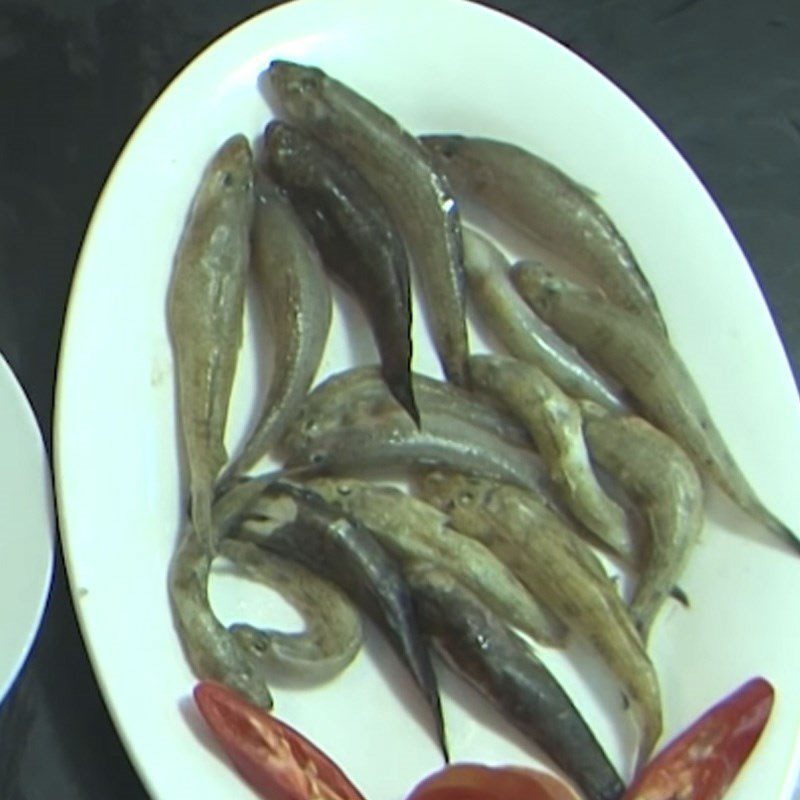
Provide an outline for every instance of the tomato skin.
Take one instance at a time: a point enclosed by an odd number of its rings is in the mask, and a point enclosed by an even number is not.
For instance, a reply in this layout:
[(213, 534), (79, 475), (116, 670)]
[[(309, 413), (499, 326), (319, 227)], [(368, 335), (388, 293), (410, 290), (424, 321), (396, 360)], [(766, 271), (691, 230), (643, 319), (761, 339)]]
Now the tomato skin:
[(578, 800), (577, 795), (561, 781), (549, 774), (521, 767), (492, 767), (476, 764), (463, 763), (450, 765), (428, 777), (415, 787), (406, 800)]
[(251, 704), (235, 691), (211, 681), (202, 681), (195, 686), (193, 694), (199, 710), (227, 755), (248, 783), (267, 800), (365, 800), (337, 765), (312, 743), (288, 725), (265, 711)]
[(651, 761), (634, 780), (622, 800), (721, 800), (755, 746), (768, 720), (774, 701), (774, 689), (764, 678), (754, 678), (710, 709)]

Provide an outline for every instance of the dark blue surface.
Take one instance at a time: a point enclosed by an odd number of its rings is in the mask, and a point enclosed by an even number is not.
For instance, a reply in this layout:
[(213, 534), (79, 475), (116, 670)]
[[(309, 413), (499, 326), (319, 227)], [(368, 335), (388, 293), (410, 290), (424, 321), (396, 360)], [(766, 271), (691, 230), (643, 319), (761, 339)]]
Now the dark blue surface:
[[(29, 394), (49, 446), (54, 379), (61, 326), (76, 255), (98, 193), (124, 141), (148, 105), (185, 62), (226, 29), (272, 3), (208, 0), (0, 0), (0, 346)], [(800, 4), (797, 0), (497, 0), (487, 3), (539, 27), (590, 61), (631, 95), (676, 143), (715, 197), (749, 257), (772, 310), (797, 376), (800, 357)], [(0, 798), (7, 800), (141, 799), (146, 797), (108, 718), (83, 647), (59, 557), (51, 598), (39, 638), (15, 689), (0, 708)], [(136, 635), (120, 620), (120, 636)]]

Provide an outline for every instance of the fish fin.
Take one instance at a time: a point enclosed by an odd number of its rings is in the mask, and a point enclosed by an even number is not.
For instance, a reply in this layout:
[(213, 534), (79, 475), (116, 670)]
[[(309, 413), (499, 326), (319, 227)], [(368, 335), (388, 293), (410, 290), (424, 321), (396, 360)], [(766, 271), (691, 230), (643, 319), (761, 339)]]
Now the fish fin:
[(686, 608), (690, 608), (691, 604), (688, 596), (680, 586), (674, 585), (670, 591), (670, 596)]

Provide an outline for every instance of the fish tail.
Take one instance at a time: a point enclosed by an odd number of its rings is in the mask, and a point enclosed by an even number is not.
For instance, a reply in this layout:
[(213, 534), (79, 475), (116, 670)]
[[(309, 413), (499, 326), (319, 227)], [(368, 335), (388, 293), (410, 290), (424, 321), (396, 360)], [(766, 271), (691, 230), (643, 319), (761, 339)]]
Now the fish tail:
[(389, 389), (393, 396), (414, 422), (419, 431), (421, 428), (421, 421), (420, 414), (413, 391), (410, 374), (407, 372), (398, 377), (387, 377), (386, 382)]
[(636, 760), (636, 773), (640, 771), (649, 760), (662, 733), (662, 721), (660, 709), (656, 707), (650, 707), (646, 704), (637, 704), (637, 713), (640, 731), (640, 740)]
[(759, 515), (766, 527), (779, 538), (785, 542), (797, 555), (800, 555), (800, 538), (786, 525), (764, 507), (760, 506), (760, 515)]

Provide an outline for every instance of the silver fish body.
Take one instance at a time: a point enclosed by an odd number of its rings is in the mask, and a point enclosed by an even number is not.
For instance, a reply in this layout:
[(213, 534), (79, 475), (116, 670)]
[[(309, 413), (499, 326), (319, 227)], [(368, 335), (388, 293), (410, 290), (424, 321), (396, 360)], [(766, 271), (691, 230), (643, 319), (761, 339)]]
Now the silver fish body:
[(193, 527), (198, 536), (208, 544), (213, 538), (211, 515), (212, 489), (214, 481), (227, 460), (224, 438), (229, 403), (242, 335), (246, 270), (250, 253), (250, 229), (253, 211), (253, 162), (248, 140), (237, 134), (222, 145), (206, 167), (192, 203), (176, 253), (168, 298), (168, 321), (176, 365), (179, 415), (189, 474)]
[(256, 197), (252, 236), (252, 269), (255, 275), (258, 295), (262, 302), (274, 357), (269, 387), (254, 429), (249, 434), (241, 452), (225, 473), (230, 476), (246, 471), (267, 454), (283, 434), (301, 405), (319, 368), (331, 324), (332, 304), (329, 287), (314, 243), (286, 199), (275, 186), (259, 175), (256, 182)]
[(648, 525), (650, 536), (644, 565), (640, 573), (630, 605), (631, 613), (645, 641), (658, 612), (681, 574), (704, 523), (704, 492), (700, 477), (691, 460), (673, 440), (641, 418), (630, 416), (618, 417), (609, 415), (595, 405), (585, 403), (584, 408), (584, 426), (586, 438), (593, 459), (604, 468), (637, 503)]
[(565, 638), (565, 627), (539, 604), (505, 565), (501, 562), (481, 543), (459, 533), (449, 526), (447, 516), (428, 504), (394, 487), (378, 485), (349, 478), (317, 478), (306, 483), (311, 489), (367, 526), (386, 549), (406, 566), (416, 563), (426, 563), (446, 569), (478, 596), (500, 618), (546, 645), (562, 646)]
[(514, 272), (515, 283), (532, 307), (597, 364), (624, 385), (636, 401), (642, 415), (676, 441), (701, 471), (747, 513), (800, 554), (800, 539), (762, 503), (741, 471), (712, 419), (700, 392), (679, 355), (666, 340), (641, 322), (638, 317), (606, 302), (599, 294), (585, 290), (540, 268), (528, 265)]
[(434, 343), (445, 373), (450, 380), (461, 385), (467, 383), (466, 360), (468, 352), (460, 226), (458, 211), (447, 182), (438, 171), (426, 149), (395, 120), (355, 91), (316, 68), (276, 59), (266, 72), (286, 118), (312, 133), (356, 167), (380, 196), (402, 233), (409, 249), (424, 299), (426, 314)]
[(512, 569), (529, 590), (572, 630), (586, 638), (621, 684), (633, 707), (640, 732), (639, 765), (650, 755), (662, 729), (662, 713), (657, 676), (631, 618), (612, 581), (607, 576), (587, 545), (541, 502), (535, 496), (510, 486), (452, 474), (430, 473), (417, 483), (421, 496), (448, 514), (454, 528), (481, 541)]
[(610, 550), (627, 562), (635, 561), (635, 548), (624, 511), (601, 488), (592, 467), (584, 438), (580, 405), (563, 392), (554, 381), (536, 367), (513, 358), (489, 355), (477, 355), (470, 358), (470, 370), (474, 387), (502, 402), (526, 425), (561, 495), (572, 514)]
[(425, 136), (421, 140), (433, 152), (459, 197), (474, 198), (502, 219), (513, 224), (557, 256), (593, 278), (615, 302), (635, 313), (654, 331), (666, 336), (666, 329), (654, 294), (632, 251), (610, 218), (587, 190), (549, 162), (516, 145), (492, 139), (455, 136)]
[(613, 410), (623, 409), (624, 403), (615, 388), (537, 316), (517, 294), (509, 278), (509, 262), (493, 243), (475, 231), (464, 228), (465, 262), (470, 298), (482, 318), (511, 354), (540, 368), (554, 380), (571, 396), (591, 399)]

